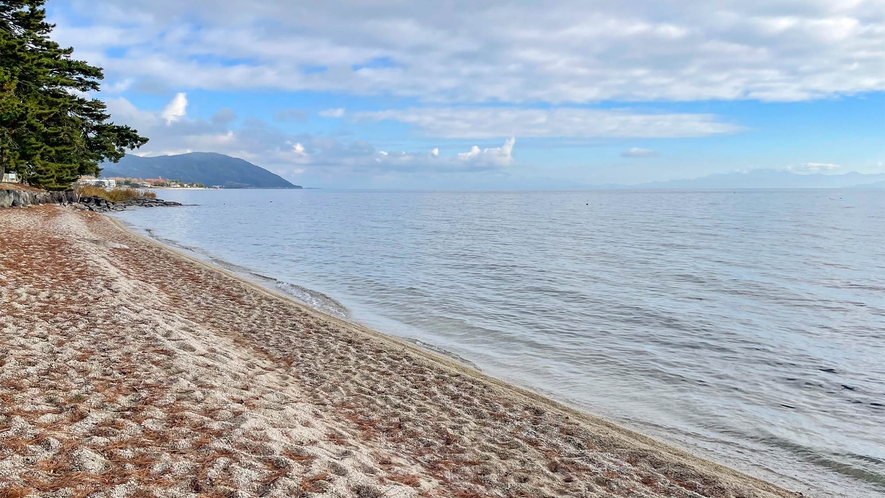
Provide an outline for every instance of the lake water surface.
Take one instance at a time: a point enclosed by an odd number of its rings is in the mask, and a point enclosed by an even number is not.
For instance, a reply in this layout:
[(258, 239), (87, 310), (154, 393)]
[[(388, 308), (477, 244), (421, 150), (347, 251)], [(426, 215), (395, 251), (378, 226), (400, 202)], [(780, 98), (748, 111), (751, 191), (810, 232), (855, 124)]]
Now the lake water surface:
[(159, 196), (195, 206), (127, 211), (116, 216), (168, 243), (190, 248), (202, 257), (229, 264), (320, 309), (451, 353), (494, 375), (809, 496), (885, 496), (885, 191), (839, 190), (762, 191), (415, 192), (292, 190), (163, 191)]

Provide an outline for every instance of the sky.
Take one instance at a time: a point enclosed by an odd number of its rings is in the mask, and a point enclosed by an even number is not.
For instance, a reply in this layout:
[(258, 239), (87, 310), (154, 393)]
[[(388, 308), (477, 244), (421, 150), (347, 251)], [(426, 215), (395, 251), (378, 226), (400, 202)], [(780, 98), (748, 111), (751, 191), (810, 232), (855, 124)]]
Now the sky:
[(137, 154), (154, 156), (206, 150), (241, 157), (301, 185), (328, 188), (570, 188), (611, 183), (631, 184), (762, 169), (786, 170), (802, 174), (885, 173), (885, 0), (635, 0), (620, 2), (589, 0), (445, 0), (433, 2), (378, 0), (304, 2), (270, 0), (49, 0), (46, 7), (56, 42), (75, 48), (74, 56), (105, 68), (105, 79), (99, 97), (107, 103), (114, 122), (132, 126), (151, 139)]

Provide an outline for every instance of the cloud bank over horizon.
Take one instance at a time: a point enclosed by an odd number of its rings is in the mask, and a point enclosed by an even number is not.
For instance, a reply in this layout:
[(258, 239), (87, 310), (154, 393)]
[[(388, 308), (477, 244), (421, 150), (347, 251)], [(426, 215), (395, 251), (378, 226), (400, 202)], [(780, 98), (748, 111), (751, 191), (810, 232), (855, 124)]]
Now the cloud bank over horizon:
[(212, 150), (234, 154), (277, 171), (333, 183), (352, 174), (391, 180), (398, 174), (479, 173), (572, 181), (654, 180), (728, 169), (772, 167), (838, 172), (821, 164), (875, 170), (885, 157), (875, 147), (825, 146), (826, 131), (861, 136), (875, 132), (874, 108), (885, 100), (885, 12), (881, 0), (830, 0), (750, 2), (727, 0), (701, 4), (679, 0), (638, 0), (628, 4), (597, 1), (559, 0), (542, 4), (520, 1), (498, 4), (457, 0), (443, 4), (343, 0), (297, 5), (279, 0), (55, 0), (48, 5), (58, 41), (76, 48), (74, 55), (106, 68), (102, 98), (109, 101), (115, 119), (145, 131), (152, 140), (140, 153), (157, 154), (190, 150)]

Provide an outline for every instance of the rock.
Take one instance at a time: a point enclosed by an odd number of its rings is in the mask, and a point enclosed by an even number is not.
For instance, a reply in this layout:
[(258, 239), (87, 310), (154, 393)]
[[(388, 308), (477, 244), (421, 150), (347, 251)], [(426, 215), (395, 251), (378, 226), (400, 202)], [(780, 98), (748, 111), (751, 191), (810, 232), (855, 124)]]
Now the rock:
[(30, 205), (30, 196), (28, 192), (14, 191), (12, 193), (12, 207), (24, 207)]
[(0, 208), (17, 207), (23, 207), (40, 204), (56, 204), (65, 205), (72, 204), (78, 209), (83, 209), (96, 212), (122, 211), (131, 206), (138, 207), (162, 207), (181, 206), (181, 203), (157, 199), (139, 198), (115, 203), (99, 197), (80, 197), (75, 191), (67, 191), (37, 192), (18, 190), (0, 190)]

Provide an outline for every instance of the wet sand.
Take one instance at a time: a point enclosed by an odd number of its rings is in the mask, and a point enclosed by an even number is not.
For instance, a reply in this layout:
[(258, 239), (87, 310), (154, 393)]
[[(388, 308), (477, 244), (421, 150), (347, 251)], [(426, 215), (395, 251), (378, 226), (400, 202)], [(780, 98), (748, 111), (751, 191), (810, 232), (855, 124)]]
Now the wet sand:
[(131, 232), (109, 217), (53, 205), (0, 211), (0, 496), (287, 496), (426, 497), (547, 496), (626, 497), (793, 497), (797, 495), (507, 384), (415, 346), (323, 314)]

